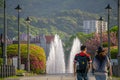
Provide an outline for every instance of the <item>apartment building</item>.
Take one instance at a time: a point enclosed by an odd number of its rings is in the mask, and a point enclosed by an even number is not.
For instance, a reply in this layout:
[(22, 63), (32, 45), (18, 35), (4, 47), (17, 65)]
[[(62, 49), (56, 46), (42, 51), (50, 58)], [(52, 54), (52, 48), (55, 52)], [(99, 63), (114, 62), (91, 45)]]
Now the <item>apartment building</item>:
[(93, 32), (97, 33), (101, 32), (102, 29), (102, 32), (106, 32), (107, 30), (107, 22), (103, 21), (93, 20), (87, 20), (83, 21), (83, 32), (90, 34), (88, 33), (95, 33)]

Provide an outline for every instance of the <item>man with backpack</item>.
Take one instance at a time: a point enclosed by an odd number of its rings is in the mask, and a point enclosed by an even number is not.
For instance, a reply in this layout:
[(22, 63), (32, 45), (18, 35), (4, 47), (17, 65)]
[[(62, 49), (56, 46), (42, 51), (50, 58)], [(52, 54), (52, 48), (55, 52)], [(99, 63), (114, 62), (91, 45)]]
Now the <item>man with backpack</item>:
[(87, 54), (87, 49), (85, 45), (82, 45), (81, 48), (81, 52), (75, 55), (74, 62), (74, 75), (75, 77), (77, 72), (77, 80), (84, 80), (82, 79), (87, 80), (88, 80), (88, 78), (87, 74), (89, 69), (90, 69), (90, 65), (92, 61), (90, 57), (91, 56)]

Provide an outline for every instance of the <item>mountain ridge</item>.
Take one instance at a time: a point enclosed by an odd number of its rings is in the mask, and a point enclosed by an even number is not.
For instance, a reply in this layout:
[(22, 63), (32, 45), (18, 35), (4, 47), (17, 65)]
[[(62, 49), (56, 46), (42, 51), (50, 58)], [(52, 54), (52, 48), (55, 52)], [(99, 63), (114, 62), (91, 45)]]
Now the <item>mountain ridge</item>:
[[(7, 6), (6, 11), (9, 18), (8, 20), (7, 18), (8, 22), (8, 35), (12, 34), (11, 35), (10, 37), (15, 37), (17, 32), (17, 27), (16, 29), (17, 23), (17, 13), (15, 9), (14, 9), (19, 3), (22, 9), (22, 12), (20, 13), (21, 23), (20, 21), (21, 32), (26, 32), (26, 26), (25, 21), (24, 21), (27, 16), (30, 16), (32, 19), (30, 26), (32, 29), (31, 33), (34, 34), (34, 35), (39, 33), (44, 34), (53, 34), (58, 33), (61, 35), (71, 35), (81, 31), (82, 30), (82, 26), (83, 20), (88, 20), (86, 19), (93, 20), (93, 19), (95, 20), (99, 18), (99, 16), (103, 16), (106, 21), (107, 19), (107, 13), (104, 8), (108, 3), (112, 3), (115, 1), (111, 0), (88, 0), (90, 1), (84, 0), (16, 0), (7, 0), (6, 4)], [(112, 11), (111, 20), (112, 26), (116, 24), (117, 22), (116, 15), (113, 15), (117, 13), (115, 10), (117, 5), (113, 4), (111, 6), (115, 5), (114, 6)], [(1, 25), (0, 26), (0, 31), (3, 32), (3, 24), (2, 26), (3, 20), (3, 15), (2, 17), (3, 12), (3, 8), (1, 8), (0, 11), (1, 16), (0, 21)], [(14, 31), (13, 33), (9, 31)], [(82, 4), (85, 3), (86, 3), (86, 5)], [(9, 17), (10, 16), (12, 16), (14, 17)], [(96, 4), (97, 6), (97, 7), (95, 6)], [(101, 7), (98, 6), (102, 5), (101, 6)], [(85, 2), (86, 1), (88, 2)], [(97, 8), (98, 7), (100, 8)], [(92, 11), (89, 11), (90, 10)]]
[(58, 12), (62, 10), (68, 10), (79, 9), (83, 11), (85, 11), (91, 13), (104, 14), (102, 13), (106, 11), (105, 10), (104, 8), (108, 5), (106, 4), (110, 4), (114, 11), (118, 10), (116, 9), (117, 7), (117, 2), (116, 4), (115, 0), (16, 0), (18, 1), (14, 0), (6, 0), (7, 12), (9, 14), (15, 15), (15, 11), (14, 9), (19, 3), (22, 9), (21, 15), (22, 14), (24, 16), (35, 16), (37, 17), (50, 15), (56, 12)]

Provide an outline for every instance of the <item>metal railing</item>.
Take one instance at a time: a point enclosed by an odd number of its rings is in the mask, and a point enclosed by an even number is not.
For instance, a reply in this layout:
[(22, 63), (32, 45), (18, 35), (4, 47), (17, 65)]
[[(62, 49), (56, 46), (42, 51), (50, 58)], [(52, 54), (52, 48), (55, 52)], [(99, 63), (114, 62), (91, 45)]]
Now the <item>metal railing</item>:
[(6, 78), (4, 77), (14, 76), (15, 74), (15, 67), (12, 65), (0, 65), (0, 78)]
[(120, 77), (120, 65), (113, 65), (112, 69), (114, 77), (115, 76)]

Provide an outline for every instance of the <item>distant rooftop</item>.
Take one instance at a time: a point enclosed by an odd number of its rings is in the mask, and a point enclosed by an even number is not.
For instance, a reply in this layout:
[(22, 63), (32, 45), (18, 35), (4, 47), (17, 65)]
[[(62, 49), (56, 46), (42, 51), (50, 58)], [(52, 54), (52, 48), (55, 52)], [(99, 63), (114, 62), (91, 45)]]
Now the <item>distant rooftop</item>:
[(54, 36), (52, 35), (48, 35), (50, 36), (45, 36), (46, 40), (46, 43), (50, 44), (52, 40), (53, 41), (54, 40)]

